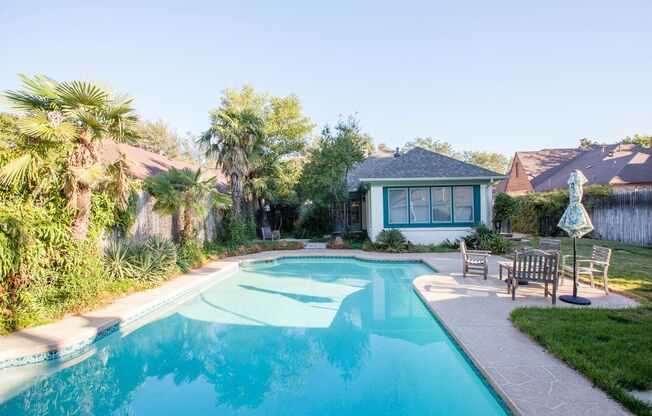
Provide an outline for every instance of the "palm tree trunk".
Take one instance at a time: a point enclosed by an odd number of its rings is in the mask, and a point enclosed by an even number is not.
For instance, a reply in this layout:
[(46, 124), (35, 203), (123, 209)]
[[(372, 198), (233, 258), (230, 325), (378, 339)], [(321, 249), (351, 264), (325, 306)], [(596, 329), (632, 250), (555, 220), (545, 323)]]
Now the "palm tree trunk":
[[(77, 241), (84, 241), (87, 237), (90, 221), (92, 193), (92, 189), (90, 185), (77, 181), (73, 175), (71, 181), (76, 182), (68, 184), (65, 193), (68, 200), (69, 206), (76, 210), (71, 227), (72, 238)], [(82, 135), (81, 142), (70, 155), (68, 159), (68, 169), (81, 168), (90, 168), (97, 160), (97, 153), (90, 142), (85, 139), (85, 135)]]
[(239, 174), (232, 173), (231, 176), (231, 182), (232, 210), (234, 216), (241, 219), (242, 207), (242, 199), (241, 201), (242, 193), (242, 186)]
[(192, 239), (193, 234), (194, 222), (194, 212), (192, 208), (186, 207), (183, 212), (183, 228), (181, 231), (181, 238), (182, 242), (188, 241), (188, 240)]
[(76, 209), (71, 227), (72, 237), (78, 241), (84, 241), (87, 236), (90, 223), (91, 203), (92, 192), (90, 186), (78, 185), (75, 192), (76, 194), (74, 198), (75, 202), (74, 208)]

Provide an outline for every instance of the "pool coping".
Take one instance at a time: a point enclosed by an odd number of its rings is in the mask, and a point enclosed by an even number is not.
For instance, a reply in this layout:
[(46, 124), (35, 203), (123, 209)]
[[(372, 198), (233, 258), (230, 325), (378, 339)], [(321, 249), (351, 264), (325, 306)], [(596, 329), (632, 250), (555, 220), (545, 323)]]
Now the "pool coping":
[[(0, 338), (0, 371), (4, 368), (20, 366), (62, 358), (65, 362), (84, 353), (98, 341), (115, 332), (130, 326), (156, 311), (227, 278), (238, 270), (241, 264), (272, 261), (284, 258), (310, 257), (319, 258), (351, 258), (363, 261), (384, 262), (412, 262), (419, 261), (433, 270), (432, 275), (423, 275), (414, 279), (412, 283), (414, 291), (438, 322), (511, 412), (516, 415), (544, 414), (541, 412), (523, 412), (514, 400), (513, 395), (497, 382), (495, 374), (491, 372), (444, 315), (435, 308), (433, 301), (419, 284), (423, 278), (442, 277), (452, 277), (450, 267), (442, 267), (437, 263), (443, 260), (450, 261), (459, 257), (459, 253), (402, 253), (398, 254), (367, 252), (358, 250), (304, 249), (303, 250), (269, 251), (218, 260), (168, 282), (157, 288), (125, 296), (106, 308), (39, 327), (25, 329)], [(79, 322), (73, 322), (72, 331), (68, 330), (69, 336), (52, 342), (43, 342), (23, 347), (6, 350), (2, 349), (8, 338), (21, 338), (30, 339), (30, 333), (39, 332), (47, 332), (46, 327), (56, 327), (82, 318), (88, 321), (86, 325), (79, 327)], [(98, 321), (92, 320), (109, 312), (115, 312), (116, 306), (119, 312), (110, 318)], [(618, 414), (628, 414), (612, 399), (606, 398), (622, 411)], [(588, 382), (585, 378), (563, 363), (561, 363), (580, 378)], [(540, 350), (540, 346), (529, 340), (530, 345)], [(137, 298), (143, 298), (148, 301), (139, 303)], [(494, 275), (488, 278), (497, 280)]]

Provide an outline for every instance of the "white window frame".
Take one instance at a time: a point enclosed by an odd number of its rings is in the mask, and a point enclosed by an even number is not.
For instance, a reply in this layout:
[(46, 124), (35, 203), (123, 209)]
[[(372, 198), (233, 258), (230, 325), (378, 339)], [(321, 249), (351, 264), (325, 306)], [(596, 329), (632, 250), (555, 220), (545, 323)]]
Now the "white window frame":
[[(431, 224), (431, 199), (430, 195), (431, 191), (429, 186), (425, 186), (423, 187), (412, 187), (408, 189), (409, 197), (408, 201), (409, 209), (409, 215), (408, 219), (410, 224)], [(412, 221), (412, 215), (414, 212), (414, 206), (412, 202), (412, 190), (426, 190), (427, 199), (428, 217), (426, 221)]]
[[(387, 216), (388, 214), (388, 224), (409, 224), (410, 218), (410, 195), (409, 188), (392, 188), (388, 189), (387, 203), (388, 203), (387, 209), (388, 211)], [(405, 191), (406, 197), (406, 222), (393, 222), (391, 216), (391, 198), (390, 194), (395, 191)]]
[[(474, 222), (475, 216), (475, 198), (474, 187), (470, 185), (464, 185), (460, 186), (452, 186), (452, 216), (453, 222), (458, 223), (470, 223)], [(461, 188), (466, 188), (470, 189), (471, 193), (471, 220), (458, 220), (456, 217), (456, 201), (454, 193), (456, 189), (460, 189)]]
[[(453, 192), (454, 186), (431, 186), (430, 189), (430, 195), (431, 193), (430, 200), (431, 198), (430, 209), (431, 223), (436, 224), (442, 224), (453, 223), (454, 210), (453, 201)], [(450, 219), (442, 221), (443, 220), (434, 220), (432, 213), (433, 208), (432, 203), (432, 190), (437, 188), (444, 189), (449, 189), (449, 209)]]

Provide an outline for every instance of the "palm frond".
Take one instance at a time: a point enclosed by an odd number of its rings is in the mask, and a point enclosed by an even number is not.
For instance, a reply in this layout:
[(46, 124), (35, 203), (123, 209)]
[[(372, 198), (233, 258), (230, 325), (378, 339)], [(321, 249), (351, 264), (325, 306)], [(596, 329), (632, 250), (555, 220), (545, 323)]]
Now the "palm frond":
[(224, 209), (230, 207), (232, 204), (232, 200), (230, 196), (230, 195), (218, 191), (214, 191), (211, 196), (212, 196), (212, 198), (213, 206), (218, 209)]
[(35, 161), (36, 157), (33, 153), (27, 152), (11, 161), (0, 169), (0, 184), (9, 186), (22, 184), (31, 179), (34, 179), (36, 167)]
[(80, 106), (96, 107), (100, 107), (105, 104), (108, 99), (108, 94), (106, 90), (92, 83), (77, 80), (70, 82), (62, 83), (58, 84), (56, 90), (59, 96), (68, 107), (72, 108), (76, 108)]
[(17, 126), (22, 133), (33, 138), (53, 142), (59, 141), (72, 140), (77, 133), (77, 127), (72, 123), (65, 121), (53, 123), (47, 112), (41, 111), (36, 111), (22, 117), (15, 122)]
[(91, 166), (87, 168), (71, 168), (72, 172), (76, 181), (80, 183), (88, 186), (92, 186), (99, 182), (103, 178), (104, 174), (104, 169), (102, 165), (98, 163)]

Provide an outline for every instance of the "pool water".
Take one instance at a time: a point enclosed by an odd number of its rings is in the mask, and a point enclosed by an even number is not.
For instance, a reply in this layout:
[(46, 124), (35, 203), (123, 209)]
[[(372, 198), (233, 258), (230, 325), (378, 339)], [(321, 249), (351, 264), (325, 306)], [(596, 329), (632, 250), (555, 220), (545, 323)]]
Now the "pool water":
[(410, 284), (415, 277), (433, 271), (421, 263), (382, 263), (330, 258), (300, 258), (248, 265), (232, 276), (158, 316), (154, 320), (127, 334), (116, 333), (101, 341), (92, 354), (66, 363), (58, 361), (14, 370), (29, 373), (20, 389), (5, 397), (0, 409), (2, 415), (45, 415), (74, 414), (119, 415), (505, 415), (507, 411), (416, 296)]

